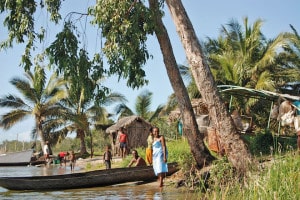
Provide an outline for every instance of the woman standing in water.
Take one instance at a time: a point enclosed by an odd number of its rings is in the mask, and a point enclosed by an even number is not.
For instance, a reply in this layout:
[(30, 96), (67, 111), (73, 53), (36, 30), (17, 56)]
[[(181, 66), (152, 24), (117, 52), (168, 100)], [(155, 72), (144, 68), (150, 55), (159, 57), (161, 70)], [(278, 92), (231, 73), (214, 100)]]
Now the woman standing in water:
[(167, 159), (167, 150), (164, 136), (161, 136), (159, 133), (159, 128), (155, 127), (154, 129), (153, 127), (153, 137), (154, 135), (153, 143), (153, 167), (155, 175), (158, 176), (159, 183), (159, 187), (162, 187), (163, 185), (163, 180), (165, 176), (165, 173), (168, 172)]

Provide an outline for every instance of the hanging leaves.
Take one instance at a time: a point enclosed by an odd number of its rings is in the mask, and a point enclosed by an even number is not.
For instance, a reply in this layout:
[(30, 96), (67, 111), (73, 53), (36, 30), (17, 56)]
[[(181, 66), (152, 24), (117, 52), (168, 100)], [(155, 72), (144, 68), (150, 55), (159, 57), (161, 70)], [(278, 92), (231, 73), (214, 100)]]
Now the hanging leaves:
[(149, 82), (145, 78), (145, 72), (142, 67), (150, 57), (146, 45), (147, 35), (153, 33), (155, 27), (151, 15), (153, 14), (150, 9), (145, 6), (141, 1), (127, 1), (105, 0), (99, 0), (95, 6), (90, 9), (90, 14), (95, 16), (93, 23), (98, 25), (102, 29), (102, 34), (105, 39), (105, 44), (103, 48), (103, 51), (108, 60), (109, 66), (109, 74), (117, 74), (120, 78), (122, 77), (127, 79), (127, 85), (133, 88), (139, 87)]

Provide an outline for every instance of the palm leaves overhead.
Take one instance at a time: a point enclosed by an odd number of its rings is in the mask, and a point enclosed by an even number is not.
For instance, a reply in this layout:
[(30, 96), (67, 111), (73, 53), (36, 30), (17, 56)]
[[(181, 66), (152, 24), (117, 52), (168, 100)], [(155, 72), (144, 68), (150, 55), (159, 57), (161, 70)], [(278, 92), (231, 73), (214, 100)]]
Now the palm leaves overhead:
[(147, 90), (144, 90), (136, 99), (135, 109), (137, 114), (145, 119), (148, 119), (149, 115), (150, 107), (151, 106), (153, 93)]
[[(300, 72), (299, 74), (300, 66), (300, 36), (295, 28), (291, 25), (290, 26), (293, 32), (291, 33), (286, 33), (290, 41), (288, 46), (284, 47), (284, 51), (280, 53), (278, 60), (280, 64), (281, 65), (285, 66), (285, 69), (290, 69), (288, 70), (282, 70), (278, 77), (278, 79), (282, 84), (282, 85), (289, 81), (289, 82), (298, 81), (300, 80)], [(285, 80), (284, 77), (288, 77)]]
[(287, 34), (279, 34), (274, 40), (267, 40), (261, 31), (263, 22), (260, 18), (254, 22), (252, 26), (249, 26), (248, 22), (248, 18), (244, 18), (243, 22), (244, 26), (242, 27), (236, 20), (231, 20), (226, 27), (222, 25), (221, 34), (217, 40), (209, 38), (205, 45), (208, 53), (209, 53), (209, 60), (216, 79), (219, 84), (231, 84), (258, 89), (264, 89), (274, 91), (277, 87), (276, 83), (274, 80), (278, 73), (284, 66), (277, 65), (277, 60), (278, 52), (288, 45)]
[(201, 96), (201, 95), (195, 83), (195, 80), (189, 67), (184, 65), (178, 65), (178, 66), (180, 73), (184, 80), (185, 80), (189, 83), (187, 83), (187, 88), (190, 99), (196, 98), (200, 98)]
[(130, 109), (125, 103), (120, 104), (115, 107), (115, 112), (120, 118), (123, 117), (133, 115), (137, 115), (151, 122), (154, 118), (158, 117), (163, 108), (162, 104), (158, 106), (154, 112), (150, 110), (151, 105), (152, 101), (152, 97), (153, 93), (147, 90), (144, 90), (137, 96), (135, 104), (135, 112)]
[(15, 86), (22, 96), (20, 97), (10, 94), (6, 96), (0, 98), (0, 106), (11, 110), (1, 116), (1, 125), (4, 129), (8, 129), (30, 116), (34, 118), (35, 122), (35, 126), (36, 134), (40, 137), (43, 145), (45, 139), (49, 139), (49, 132), (43, 131), (43, 126), (45, 121), (52, 118), (52, 116), (59, 115), (60, 109), (59, 111), (57, 102), (66, 97), (63, 91), (64, 80), (57, 78), (54, 73), (46, 86), (46, 74), (44, 69), (40, 66), (36, 66), (34, 72), (28, 71), (25, 74), (26, 79), (16, 77), (11, 80), (11, 84)]
[[(300, 74), (295, 72), (295, 68), (287, 67), (288, 61), (283, 61), (282, 58), (284, 54), (289, 54), (286, 50), (290, 43), (290, 34), (282, 33), (273, 39), (266, 39), (261, 30), (264, 20), (258, 19), (250, 26), (247, 17), (243, 19), (243, 25), (240, 25), (236, 20), (232, 20), (225, 26), (222, 25), (220, 35), (217, 39), (207, 38), (205, 45), (209, 63), (213, 74), (218, 85), (224, 84), (227, 85), (233, 85), (257, 89), (262, 89), (272, 91), (277, 91), (283, 84), (291, 79), (293, 73)], [(234, 98), (233, 105), (237, 108), (241, 108), (243, 113), (249, 112), (251, 107), (258, 103), (257, 99)]]

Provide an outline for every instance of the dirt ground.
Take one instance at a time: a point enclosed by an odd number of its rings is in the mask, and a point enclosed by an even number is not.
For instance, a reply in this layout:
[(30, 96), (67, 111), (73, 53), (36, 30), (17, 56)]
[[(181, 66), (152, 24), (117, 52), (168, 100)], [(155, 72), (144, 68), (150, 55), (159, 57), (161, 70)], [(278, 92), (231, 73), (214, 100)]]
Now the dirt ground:
[[(92, 166), (98, 166), (102, 164), (103, 164), (103, 160), (101, 156), (97, 157), (91, 158), (82, 159), (82, 158), (77, 159), (76, 164), (76, 166), (80, 168), (83, 171), (85, 171), (88, 164), (89, 164)], [(171, 185), (175, 184), (183, 178), (183, 175), (180, 169), (179, 171), (170, 176), (166, 177), (164, 183), (165, 181), (165, 185)], [(114, 157), (113, 159), (113, 163), (120, 162), (122, 161), (122, 158), (120, 157)], [(156, 181), (152, 182), (146, 183), (152, 186), (154, 186), (157, 184), (159, 184)], [(104, 166), (103, 167), (104, 169)]]
[[(101, 164), (103, 164), (103, 158), (101, 156), (97, 156), (97, 157), (82, 159), (83, 158), (78, 158), (76, 161), (76, 166), (82, 168), (84, 170), (88, 164), (92, 165), (93, 166), (97, 166)], [(121, 162), (122, 160), (122, 158), (120, 157), (114, 157), (112, 162), (114, 163), (117, 162)]]

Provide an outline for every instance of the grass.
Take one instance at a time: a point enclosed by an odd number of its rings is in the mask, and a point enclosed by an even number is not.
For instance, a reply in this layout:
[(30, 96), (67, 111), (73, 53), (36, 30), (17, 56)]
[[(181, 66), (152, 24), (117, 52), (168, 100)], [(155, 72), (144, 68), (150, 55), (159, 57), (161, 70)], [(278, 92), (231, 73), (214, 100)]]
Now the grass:
[[(300, 175), (299, 171), (300, 161), (300, 156), (295, 154), (295, 152), (289, 152), (284, 155), (279, 157), (275, 156), (267, 166), (261, 166), (250, 171), (249, 171), (247, 176), (242, 179), (238, 179), (232, 175), (230, 180), (227, 176), (226, 182), (221, 182), (225, 175), (221, 178), (216, 176), (213, 177), (211, 181), (210, 189), (208, 189), (206, 193), (202, 192), (198, 194), (203, 198), (208, 199), (230, 199), (234, 200), (247, 199), (280, 199), (284, 200), (289, 199), (300, 199)], [(218, 166), (219, 171), (220, 170), (221, 166)]]
[[(295, 199), (300, 199), (300, 155), (296, 152), (295, 148), (285, 148), (285, 151), (275, 150), (270, 155), (254, 155), (257, 165), (254, 165), (247, 173), (245, 177), (237, 177), (234, 170), (225, 157), (216, 160), (210, 167), (210, 177), (205, 188), (203, 184), (197, 184), (187, 183), (185, 189), (180, 188), (181, 192), (191, 193), (191, 185), (193, 185), (194, 194), (200, 199), (204, 199), (208, 200), (213, 199), (231, 199), (229, 200), (254, 199), (274, 199), (278, 200)], [(197, 173), (193, 174), (189, 173), (194, 160), (191, 154), (190, 147), (186, 139), (180, 139), (173, 141), (167, 141), (168, 155), (168, 162), (178, 162), (187, 181), (197, 180), (201, 179), (201, 174)], [(131, 159), (131, 156), (127, 156), (122, 162), (114, 162), (112, 165), (113, 168), (120, 167), (126, 167)], [(137, 150), (140, 156), (145, 157), (145, 148), (138, 148)], [(104, 164), (96, 166), (87, 166), (87, 168), (94, 169), (104, 168)], [(288, 146), (295, 142), (294, 140), (284, 143)], [(251, 141), (258, 141), (250, 139), (248, 143), (252, 148)], [(269, 149), (271, 147), (265, 147)]]

